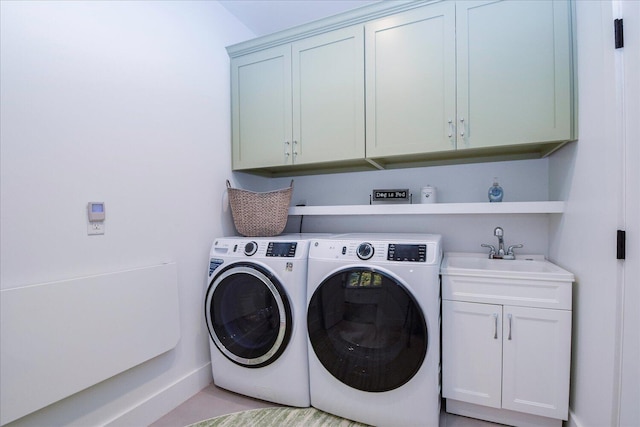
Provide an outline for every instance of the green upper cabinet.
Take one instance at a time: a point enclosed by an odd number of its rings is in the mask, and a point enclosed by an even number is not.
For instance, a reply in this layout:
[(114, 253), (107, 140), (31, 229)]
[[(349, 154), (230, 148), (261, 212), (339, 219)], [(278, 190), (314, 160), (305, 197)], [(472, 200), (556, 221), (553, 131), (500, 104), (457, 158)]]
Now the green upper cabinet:
[(455, 2), (443, 2), (401, 13), (365, 24), (366, 64), (366, 105), (367, 133), (366, 156), (372, 158), (452, 150), (456, 149), (454, 130), (456, 116), (455, 93)]
[(355, 11), (229, 47), (231, 59), (233, 169), (280, 175), (298, 173), (424, 165), (457, 162), (535, 158), (546, 156), (565, 143), (577, 139), (571, 5), (569, 0), (452, 0), (448, 1), (380, 2)]
[(285, 145), (292, 142), (291, 63), (291, 46), (279, 46), (270, 49), (232, 59), (231, 64), (232, 136), (232, 161), (234, 169), (248, 169), (287, 164), (290, 160), (291, 149)]
[(233, 58), (231, 64), (233, 143), (233, 166), (234, 170), (268, 168), (290, 165), (316, 164), (364, 158), (364, 46), (362, 25), (329, 32), (288, 44)]
[(457, 158), (536, 151), (541, 155), (561, 143), (574, 139), (573, 114), (571, 24), (568, 1), (504, 1), (452, 1), (430, 4), (369, 23), (365, 25), (366, 59), (367, 129), (366, 156), (383, 164), (402, 161)]
[(316, 163), (362, 159), (364, 155), (365, 134), (364, 91), (364, 39), (362, 25), (331, 32), (292, 43), (293, 65), (293, 163), (298, 165)]
[(457, 105), (457, 149), (463, 149), (573, 140), (572, 103), (572, 71), (571, 30), (568, 1), (456, 1)]

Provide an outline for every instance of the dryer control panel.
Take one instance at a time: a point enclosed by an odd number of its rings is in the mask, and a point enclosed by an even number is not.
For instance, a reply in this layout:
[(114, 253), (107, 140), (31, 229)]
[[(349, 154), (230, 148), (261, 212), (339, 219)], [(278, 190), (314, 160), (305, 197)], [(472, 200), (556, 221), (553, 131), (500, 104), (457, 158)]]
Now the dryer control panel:
[(441, 253), (439, 236), (421, 240), (376, 240), (372, 239), (362, 240), (355, 240), (341, 239), (312, 241), (310, 249), (310, 258), (373, 263), (402, 263), (439, 264)]
[(403, 244), (391, 243), (388, 245), (387, 260), (392, 261), (424, 262), (426, 261), (427, 248), (426, 244)]

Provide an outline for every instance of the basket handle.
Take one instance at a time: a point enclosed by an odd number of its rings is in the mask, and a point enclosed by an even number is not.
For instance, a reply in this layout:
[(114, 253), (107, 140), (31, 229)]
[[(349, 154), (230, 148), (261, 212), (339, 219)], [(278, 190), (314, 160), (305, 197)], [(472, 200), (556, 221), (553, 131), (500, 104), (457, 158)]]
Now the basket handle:
[(294, 180), (292, 178), (290, 186), (292, 189), (294, 185), (292, 184), (294, 184)]

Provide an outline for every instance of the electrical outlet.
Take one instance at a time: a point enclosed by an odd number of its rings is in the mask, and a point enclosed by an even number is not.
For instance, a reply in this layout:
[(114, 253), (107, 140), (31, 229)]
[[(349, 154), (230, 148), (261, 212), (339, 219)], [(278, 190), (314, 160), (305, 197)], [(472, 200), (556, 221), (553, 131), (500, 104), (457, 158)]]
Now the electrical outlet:
[(87, 234), (90, 235), (103, 235), (105, 232), (105, 227), (104, 222), (89, 222), (88, 225)]

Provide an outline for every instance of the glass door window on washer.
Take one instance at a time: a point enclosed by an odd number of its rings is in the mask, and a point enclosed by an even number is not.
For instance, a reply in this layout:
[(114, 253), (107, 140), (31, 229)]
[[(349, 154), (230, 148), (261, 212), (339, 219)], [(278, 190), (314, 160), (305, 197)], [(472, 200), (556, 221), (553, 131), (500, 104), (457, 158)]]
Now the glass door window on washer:
[(242, 366), (259, 368), (270, 364), (280, 356), (288, 344), (292, 330), (292, 314), (288, 299), (281, 283), (266, 270), (256, 265), (238, 263), (224, 270), (214, 278), (207, 292), (205, 307), (205, 314), (209, 332), (215, 344), (226, 357)]
[(388, 274), (371, 268), (353, 267), (338, 272), (325, 279), (313, 294), (308, 307), (308, 331), (313, 350), (324, 367), (338, 380), (356, 389), (371, 392), (382, 392), (396, 389), (409, 381), (419, 370), (427, 354), (428, 336), (425, 318), (416, 300), (404, 286)]

